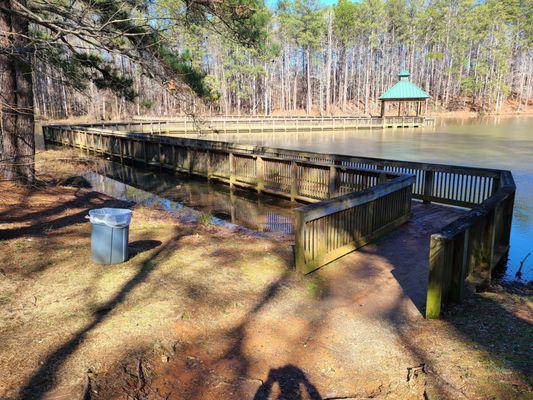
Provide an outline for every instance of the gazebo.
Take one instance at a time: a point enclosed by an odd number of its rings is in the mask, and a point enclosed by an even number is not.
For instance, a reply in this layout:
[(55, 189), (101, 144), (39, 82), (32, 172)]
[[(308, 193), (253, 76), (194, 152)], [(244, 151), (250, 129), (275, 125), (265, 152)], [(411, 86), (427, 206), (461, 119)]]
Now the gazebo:
[(381, 102), (381, 117), (383, 118), (385, 114), (385, 106), (386, 102), (398, 102), (398, 116), (401, 116), (401, 105), (405, 102), (416, 102), (416, 117), (421, 114), (422, 103), (425, 103), (431, 96), (409, 80), (410, 74), (408, 70), (402, 70), (399, 74), (399, 81), (382, 94), (379, 98)]

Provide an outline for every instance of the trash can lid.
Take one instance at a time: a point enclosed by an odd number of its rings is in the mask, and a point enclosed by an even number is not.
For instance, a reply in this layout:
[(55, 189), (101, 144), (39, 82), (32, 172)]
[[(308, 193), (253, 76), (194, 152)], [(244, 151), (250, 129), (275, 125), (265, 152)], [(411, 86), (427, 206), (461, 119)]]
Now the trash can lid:
[(98, 224), (104, 224), (110, 227), (115, 228), (122, 228), (128, 226), (131, 220), (131, 210), (127, 209), (115, 208), (100, 208), (98, 209), (94, 209), (89, 211), (89, 218), (91, 223)]

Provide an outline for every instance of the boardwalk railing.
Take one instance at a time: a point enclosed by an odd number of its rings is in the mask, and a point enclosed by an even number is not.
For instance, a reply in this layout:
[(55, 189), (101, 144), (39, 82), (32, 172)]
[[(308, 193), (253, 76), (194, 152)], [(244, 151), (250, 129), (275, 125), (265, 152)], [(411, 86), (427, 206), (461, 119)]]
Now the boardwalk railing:
[[(200, 175), (228, 183), (316, 204), (298, 211), (296, 258), (301, 271), (309, 271), (361, 243), (361, 237), (371, 240), (397, 222), (375, 221), (368, 232), (348, 224), (362, 224), (360, 212), (368, 217), (370, 208), (361, 199), (371, 191), (376, 197), (367, 204), (385, 202), (384, 210), (392, 203), (399, 206), (404, 204), (396, 192), (387, 192), (403, 174), (412, 191), (412, 198), (428, 202), (437, 202), (471, 209), (465, 216), (432, 235), (429, 263), (429, 280), (426, 311), (427, 317), (438, 317), (442, 306), (445, 302), (460, 300), (467, 282), (482, 284), (489, 280), (492, 268), (503, 260), (508, 250), (515, 186), (512, 175), (509, 171), (489, 169), (307, 152), (160, 135), (135, 134), (76, 126), (51, 125), (43, 127), (46, 140), (70, 145), (119, 158)], [(399, 221), (405, 220), (404, 207), (392, 215)], [(330, 238), (325, 237), (320, 224), (328, 226)], [(345, 196), (340, 204), (337, 196)]]
[(76, 126), (91, 128), (110, 129), (118, 131), (157, 134), (187, 134), (221, 132), (233, 132), (237, 133), (248, 132), (294, 132), (355, 129), (365, 128), (408, 127), (422, 126), (426, 121), (425, 117), (348, 117), (336, 117), (324, 116), (320, 117), (308, 116), (301, 117), (287, 116), (257, 117), (223, 117), (191, 118), (178, 118), (170, 120), (111, 122), (80, 124)]
[(310, 272), (365, 245), (409, 220), (411, 212), (411, 195), (414, 176), (403, 175), (364, 190), (344, 195), (317, 203), (304, 206), (295, 210), (296, 214), (295, 241), (296, 266), (297, 270), (304, 273)]
[(490, 284), (492, 270), (505, 260), (508, 252), (515, 193), (516, 188), (512, 175), (509, 171), (501, 171), (500, 184), (496, 192), (471, 210), (464, 216), (445, 227), (439, 232), (431, 235), (429, 259), (429, 278), (426, 305), (426, 318), (439, 318), (442, 306), (448, 302), (459, 302), (463, 299), (467, 282), (481, 288)]
[(61, 126), (46, 126), (44, 130), (47, 141), (65, 144), (127, 160), (142, 162), (148, 165), (172, 169), (221, 181), (230, 185), (244, 187), (294, 200), (309, 202), (316, 202), (343, 194), (360, 191), (397, 177), (396, 173), (347, 166), (333, 165), (315, 160), (301, 160), (280, 156), (257, 154), (254, 146), (233, 145), (228, 143), (160, 136), (148, 136), (140, 134), (126, 134), (92, 128), (74, 127), (67, 129)]

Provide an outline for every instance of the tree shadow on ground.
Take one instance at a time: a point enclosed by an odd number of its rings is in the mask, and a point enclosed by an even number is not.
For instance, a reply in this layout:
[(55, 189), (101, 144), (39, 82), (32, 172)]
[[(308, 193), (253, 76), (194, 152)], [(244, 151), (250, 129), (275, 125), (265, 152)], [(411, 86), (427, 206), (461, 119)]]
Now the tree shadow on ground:
[[(484, 294), (468, 291), (464, 299), (460, 304), (452, 303), (446, 305), (439, 320), (420, 320), (419, 325), (415, 326), (403, 318), (399, 300), (396, 306), (384, 314), (390, 325), (395, 331), (404, 348), (417, 360), (426, 367), (433, 384), (432, 389), (439, 398), (467, 399), (471, 397), (464, 388), (451, 383), (448, 372), (440, 369), (438, 364), (442, 364), (442, 357), (450, 357), (453, 361), (457, 345), (452, 349), (449, 342), (459, 341), (467, 350), (476, 350), (476, 357), (480, 357), (483, 361), (473, 361), (469, 359), (455, 360), (456, 365), (447, 365), (448, 371), (462, 369), (462, 375), (470, 375), (469, 370), (477, 369), (478, 365), (471, 364), (480, 362), (497, 366), (496, 371), (508, 370), (520, 375), (519, 382), (514, 378), (507, 382), (501, 379), (502, 375), (484, 383), (490, 386), (494, 398), (505, 399), (528, 398), (527, 392), (531, 390), (533, 371), (533, 349), (530, 345), (530, 339), (533, 335), (533, 325), (530, 321), (531, 316), (518, 315), (512, 311), (510, 304), (505, 305), (494, 297), (499, 293), (509, 299), (516, 290), (516, 286), (512, 284), (502, 288), (498, 283), (494, 283)], [(413, 334), (413, 327), (424, 330), (435, 339), (430, 342), (422, 340)], [(522, 297), (527, 297), (526, 293), (531, 293), (531, 287), (520, 291)], [(523, 302), (523, 298), (515, 301)]]
[[(30, 225), (15, 228), (5, 229), (0, 229), (0, 239), (14, 239), (26, 236), (39, 236), (46, 234), (50, 231), (66, 227), (70, 225), (82, 223), (88, 223), (88, 219), (84, 218), (88, 215), (88, 210), (95, 207), (116, 207), (127, 208), (131, 207), (132, 203), (108, 198), (96, 192), (88, 192), (81, 195), (76, 194), (76, 198), (59, 204), (51, 208), (41, 212), (27, 213), (14, 217), (5, 217), (1, 220), (6, 223), (15, 222), (36, 221)], [(59, 215), (73, 208), (82, 210), (72, 214), (63, 215), (53, 219), (48, 218)]]
[(68, 358), (81, 344), (90, 332), (105, 321), (113, 310), (124, 301), (128, 294), (140, 284), (145, 281), (158, 265), (157, 257), (165, 257), (167, 252), (175, 250), (175, 248), (172, 244), (178, 242), (184, 234), (180, 232), (176, 232), (174, 236), (157, 250), (150, 259), (143, 262), (135, 275), (125, 283), (119, 291), (109, 300), (101, 305), (94, 311), (92, 321), (76, 332), (70, 340), (54, 351), (45, 359), (37, 371), (33, 373), (25, 385), (20, 391), (21, 398), (31, 400), (38, 400), (43, 398), (44, 396), (52, 387), (59, 370)]
[(133, 259), (137, 255), (155, 248), (161, 245), (163, 243), (158, 240), (138, 240), (128, 243), (128, 249), (129, 259)]

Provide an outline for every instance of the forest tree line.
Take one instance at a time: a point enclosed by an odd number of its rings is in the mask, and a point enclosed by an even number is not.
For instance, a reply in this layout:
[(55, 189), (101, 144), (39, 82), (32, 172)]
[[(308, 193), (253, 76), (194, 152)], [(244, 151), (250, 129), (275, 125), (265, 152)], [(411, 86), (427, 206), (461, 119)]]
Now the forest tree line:
[[(189, 105), (170, 93), (165, 86), (155, 84), (134, 63), (124, 62), (124, 57), (114, 56), (114, 61), (124, 74), (132, 77), (137, 95), (132, 103), (110, 90), (98, 90), (92, 83), (87, 90), (80, 92), (54, 78), (54, 68), (41, 63), (35, 70), (36, 91), (35, 97), (38, 113), (46, 117), (58, 117), (82, 115), (99, 118), (121, 117), (138, 114), (170, 116), (191, 111), (232, 114), (311, 113), (318, 114), (347, 113), (361, 115), (374, 115), (379, 111), (378, 96), (397, 81), (397, 73), (404, 68), (411, 71), (411, 80), (431, 94), (430, 108), (437, 111), (456, 110), (471, 110), (485, 112), (500, 112), (506, 105), (508, 110), (521, 111), (531, 102), (533, 86), (532, 2), (519, 0), (429, 0), (363, 0), (359, 2), (340, 0), (333, 6), (321, 7), (317, 0), (282, 0), (269, 12), (267, 32), (262, 44), (252, 48), (219, 33), (216, 24), (175, 24), (164, 33), (176, 52), (203, 73), (203, 83), (210, 89), (206, 101), (192, 98)], [(166, 17), (172, 10), (172, 0), (156, 2), (155, 11)]]

